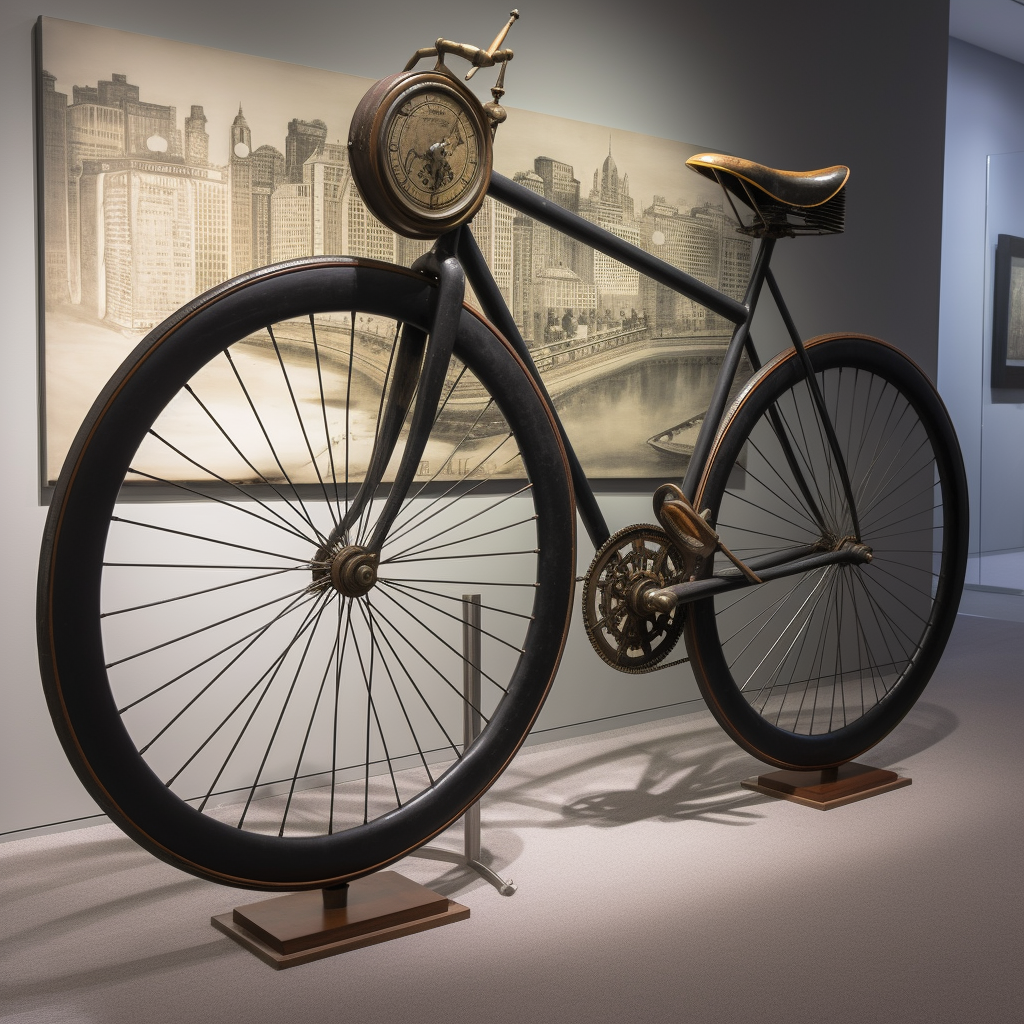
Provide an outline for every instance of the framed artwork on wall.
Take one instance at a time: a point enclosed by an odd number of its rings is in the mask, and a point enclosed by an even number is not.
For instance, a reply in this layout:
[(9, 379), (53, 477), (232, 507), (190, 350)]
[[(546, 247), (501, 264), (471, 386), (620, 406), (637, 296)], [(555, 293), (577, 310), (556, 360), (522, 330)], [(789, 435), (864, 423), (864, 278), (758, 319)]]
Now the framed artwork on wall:
[(991, 387), (996, 388), (1024, 388), (1024, 238), (999, 233), (996, 250), (993, 319)]
[[(43, 17), (37, 25), (37, 125), (40, 211), (41, 483), (45, 501), (79, 425), (108, 377), (142, 338), (176, 309), (232, 276), (278, 261), (323, 254), (365, 257), (410, 265), (431, 243), (397, 236), (372, 216), (353, 183), (345, 141), (354, 108), (371, 83), (366, 79), (256, 57)], [(685, 470), (731, 330), (725, 319), (488, 197), (472, 224), (477, 239), (589, 476), (621, 490), (633, 481), (676, 479)], [(717, 186), (684, 167), (698, 146), (512, 108), (495, 141), (494, 169), (740, 300), (751, 268), (751, 237), (741, 234)], [(374, 324), (359, 325), (371, 364), (378, 345)]]

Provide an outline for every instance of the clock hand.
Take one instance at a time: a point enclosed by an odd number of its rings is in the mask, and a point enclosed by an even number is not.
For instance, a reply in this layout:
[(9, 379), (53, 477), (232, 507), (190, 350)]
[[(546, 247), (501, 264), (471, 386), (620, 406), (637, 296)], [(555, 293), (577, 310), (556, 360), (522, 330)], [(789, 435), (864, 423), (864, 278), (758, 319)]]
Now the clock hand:
[(443, 183), (442, 178), (449, 169), (448, 156), (448, 139), (432, 145), (429, 150), (431, 165), (431, 171), (433, 175), (433, 192), (437, 191)]
[(449, 154), (460, 146), (465, 145), (465, 140), (457, 122), (452, 131), (445, 140), (445, 145), (448, 149)]
[(431, 160), (429, 155), (420, 154), (415, 148), (410, 148), (407, 154), (404, 164), (404, 170), (407, 176), (411, 175), (410, 168), (413, 161), (418, 160), (425, 162)]

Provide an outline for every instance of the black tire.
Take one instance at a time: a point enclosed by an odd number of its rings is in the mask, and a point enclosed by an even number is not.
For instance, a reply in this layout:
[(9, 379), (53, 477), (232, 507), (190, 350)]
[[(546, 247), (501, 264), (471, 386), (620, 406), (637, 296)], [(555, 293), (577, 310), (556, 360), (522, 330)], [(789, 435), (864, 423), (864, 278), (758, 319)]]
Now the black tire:
[[(56, 486), (42, 547), (38, 596), (38, 638), (44, 689), (63, 746), (85, 787), (118, 825), (153, 854), (193, 874), (240, 887), (289, 890), (331, 885), (375, 871), (421, 845), (457, 819), (500, 774), (528, 734), (553, 680), (567, 629), (575, 564), (574, 511), (565, 455), (546, 403), (510, 347), (479, 316), (464, 308), (453, 361), (421, 468), (382, 551), (378, 583), (362, 598), (343, 597), (316, 563), (318, 548), (356, 489), (360, 463), (372, 446), (399, 323), (428, 329), (436, 287), (421, 274), (370, 261), (324, 256), (268, 267), (215, 288), (169, 318), (140, 344), (108, 383), (80, 429)], [(482, 594), (482, 734), (463, 753), (463, 596)], [(381, 505), (375, 500), (348, 542), (365, 540)]]
[[(968, 540), (967, 490), (960, 449), (946, 410), (930, 382), (913, 362), (888, 344), (858, 336), (828, 336), (808, 343), (807, 350), (849, 472), (860, 519), (861, 540), (873, 550), (871, 562), (830, 566), (694, 603), (687, 616), (686, 641), (698, 682), (715, 717), (742, 747), (771, 765), (793, 769), (829, 768), (857, 757), (890, 732), (913, 706), (933, 672), (953, 626), (964, 579)], [(790, 349), (761, 369), (741, 391), (720, 429), (697, 495), (698, 508), (709, 508), (723, 543), (744, 561), (825, 538), (827, 544), (854, 534), (853, 521), (798, 355)], [(808, 486), (802, 491), (794, 463)]]

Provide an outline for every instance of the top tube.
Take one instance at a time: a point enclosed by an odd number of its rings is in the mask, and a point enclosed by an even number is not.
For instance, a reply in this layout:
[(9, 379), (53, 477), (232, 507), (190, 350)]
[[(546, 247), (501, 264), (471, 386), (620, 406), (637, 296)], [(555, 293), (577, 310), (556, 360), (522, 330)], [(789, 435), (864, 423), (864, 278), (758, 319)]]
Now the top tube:
[(636, 246), (576, 215), (493, 170), (488, 193), (505, 204), (584, 243), (663, 285), (692, 299), (736, 325), (746, 322), (749, 314), (747, 306)]

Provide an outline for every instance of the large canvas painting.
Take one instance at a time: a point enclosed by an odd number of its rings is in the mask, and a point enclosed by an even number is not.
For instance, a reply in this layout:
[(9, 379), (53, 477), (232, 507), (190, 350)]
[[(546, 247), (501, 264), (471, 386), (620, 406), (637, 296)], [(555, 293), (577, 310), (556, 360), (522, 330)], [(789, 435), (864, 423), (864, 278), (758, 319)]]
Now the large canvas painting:
[(1024, 387), (1024, 239), (1012, 235), (998, 234), (995, 264), (991, 384), (994, 389)]
[[(430, 244), (395, 236), (369, 214), (352, 182), (345, 144), (352, 110), (371, 82), (366, 79), (54, 19), (41, 19), (38, 61), (42, 295), (43, 486), (54, 482), (79, 424), (108, 376), (132, 348), (173, 310), (231, 276), (277, 261), (318, 253), (363, 256), (410, 265)], [(488, 199), (472, 224), (474, 233), (592, 480), (672, 479), (684, 468), (728, 340), (729, 326), (723, 319), (610, 259)], [(695, 146), (511, 108), (495, 143), (495, 169), (736, 298), (742, 297), (751, 262), (751, 239), (739, 233), (718, 189), (683, 165)]]

